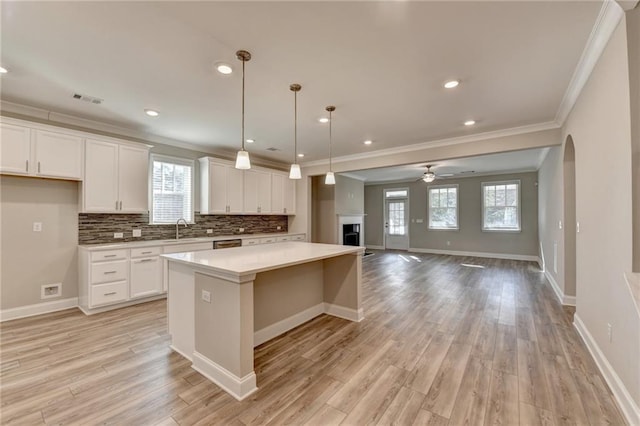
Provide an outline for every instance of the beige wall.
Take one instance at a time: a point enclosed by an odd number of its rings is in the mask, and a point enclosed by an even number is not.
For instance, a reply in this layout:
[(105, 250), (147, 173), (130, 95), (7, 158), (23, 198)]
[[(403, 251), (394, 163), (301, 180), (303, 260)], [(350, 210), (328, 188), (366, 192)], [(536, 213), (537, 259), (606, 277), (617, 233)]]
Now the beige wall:
[(344, 215), (355, 214), (364, 214), (364, 184), (362, 181), (338, 174), (336, 175), (335, 196), (335, 213)]
[(335, 185), (326, 185), (324, 182), (324, 176), (314, 176), (312, 179), (312, 218), (313, 230), (311, 234), (311, 241), (321, 243), (335, 244), (337, 237), (337, 227), (335, 209)]
[[(576, 190), (576, 216), (580, 226), (576, 244), (577, 262), (576, 315), (583, 323), (637, 405), (640, 405), (640, 317), (635, 309), (629, 288), (625, 282), (623, 274), (632, 268), (632, 191), (631, 122), (628, 53), (624, 19), (614, 33), (562, 129), (562, 141), (571, 136), (575, 146)], [(563, 208), (554, 192), (562, 190), (562, 157), (553, 149), (543, 164), (541, 175), (549, 175), (540, 188), (540, 198), (546, 200), (544, 207), (552, 219), (556, 219)], [(541, 221), (540, 239), (543, 247), (550, 247), (554, 238), (560, 239), (561, 235), (551, 220)], [(610, 342), (607, 331), (607, 323), (612, 325), (612, 337)]]
[[(525, 173), (484, 176), (460, 179), (449, 179), (437, 181), (433, 185), (457, 184), (459, 193), (459, 230), (428, 230), (427, 191), (428, 185), (421, 181), (413, 182), (366, 186), (366, 212), (365, 227), (366, 245), (381, 246), (383, 242), (383, 190), (387, 188), (409, 187), (410, 226), (409, 226), (410, 248), (439, 250), (462, 251), (537, 256), (538, 252), (537, 197), (536, 181), (538, 175), (534, 172)], [(521, 232), (482, 232), (481, 182), (521, 180)]]
[[(0, 276), (0, 309), (9, 309), (44, 302), (76, 297), (78, 293), (77, 261), (78, 219), (78, 182), (20, 177), (0, 176), (1, 271)], [(40, 299), (41, 285), (55, 283), (62, 283), (62, 295), (58, 299)], [(33, 232), (33, 222), (42, 222), (42, 232)]]
[(640, 6), (636, 6), (636, 8), (626, 13), (627, 22), (630, 89), (632, 153), (633, 205), (633, 268), (635, 272), (640, 272)]

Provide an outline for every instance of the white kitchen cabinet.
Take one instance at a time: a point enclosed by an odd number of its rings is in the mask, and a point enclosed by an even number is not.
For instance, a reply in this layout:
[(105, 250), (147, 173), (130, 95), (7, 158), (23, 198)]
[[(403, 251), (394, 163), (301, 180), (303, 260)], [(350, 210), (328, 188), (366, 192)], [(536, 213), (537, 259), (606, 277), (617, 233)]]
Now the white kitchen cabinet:
[(148, 211), (148, 184), (149, 150), (147, 146), (135, 146), (108, 141), (86, 139), (85, 165), (86, 169), (83, 190), (83, 211), (87, 212), (132, 213), (143, 213)]
[(50, 178), (76, 180), (82, 180), (83, 173), (83, 139), (79, 136), (30, 128), (6, 123), (0, 123), (1, 134), (0, 139), (1, 146), (0, 169), (1, 173)]
[(244, 170), (244, 208), (243, 212), (249, 214), (268, 214), (272, 212), (271, 199), (271, 173), (259, 170)]
[(295, 180), (286, 178), (284, 182), (284, 188), (283, 192), (284, 202), (284, 209), (283, 213), (287, 215), (295, 215), (296, 211), (296, 183), (299, 181)]
[(238, 214), (243, 213), (244, 191), (244, 178), (243, 171), (237, 169), (230, 163), (208, 157), (199, 158), (200, 166), (200, 214)]
[(162, 263), (158, 255), (154, 256), (138, 258), (132, 258), (130, 262), (130, 299), (149, 296), (158, 294), (163, 291), (162, 274)]
[(289, 179), (287, 175), (276, 173), (272, 173), (272, 213), (277, 214), (282, 214), (291, 215), (295, 214), (295, 186), (296, 180)]

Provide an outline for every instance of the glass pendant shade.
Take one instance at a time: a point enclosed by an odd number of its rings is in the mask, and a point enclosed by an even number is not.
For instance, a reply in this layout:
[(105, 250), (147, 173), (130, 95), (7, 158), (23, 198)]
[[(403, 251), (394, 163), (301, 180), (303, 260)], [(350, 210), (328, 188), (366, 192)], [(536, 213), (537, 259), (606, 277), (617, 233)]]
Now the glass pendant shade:
[(237, 152), (237, 154), (235, 166), (236, 169), (247, 170), (251, 168), (249, 155), (248, 151), (242, 150), (241, 150)]
[(429, 183), (434, 181), (435, 179), (435, 174), (431, 172), (428, 173), (427, 172), (423, 178), (423, 181)]
[(297, 164), (291, 164), (290, 172), (289, 177), (291, 179), (301, 179), (301, 170), (299, 165)]
[(332, 171), (328, 171), (325, 178), (325, 184), (329, 185), (333, 185), (336, 183), (334, 174)]

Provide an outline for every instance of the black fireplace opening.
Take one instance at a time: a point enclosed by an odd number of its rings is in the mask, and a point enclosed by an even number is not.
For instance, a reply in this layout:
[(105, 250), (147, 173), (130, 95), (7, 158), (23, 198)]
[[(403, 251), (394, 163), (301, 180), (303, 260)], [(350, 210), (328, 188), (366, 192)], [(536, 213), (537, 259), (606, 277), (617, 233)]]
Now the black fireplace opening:
[(343, 245), (358, 246), (360, 245), (360, 224), (344, 224), (343, 227)]

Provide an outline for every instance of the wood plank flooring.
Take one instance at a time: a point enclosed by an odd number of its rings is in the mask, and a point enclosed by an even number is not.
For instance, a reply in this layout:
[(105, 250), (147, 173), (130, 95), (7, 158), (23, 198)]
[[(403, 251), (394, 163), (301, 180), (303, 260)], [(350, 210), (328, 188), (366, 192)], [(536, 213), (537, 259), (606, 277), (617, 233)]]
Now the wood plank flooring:
[(77, 309), (6, 322), (0, 326), (1, 334), (1, 424), (223, 425), (291, 424), (300, 425), (368, 424), (425, 425), (564, 425), (621, 425), (625, 424), (605, 382), (571, 323), (572, 313), (561, 308), (536, 265), (527, 262), (394, 252), (377, 252), (363, 260), (365, 321), (357, 323), (323, 315), (255, 349), (255, 366), (259, 391), (240, 403), (190, 368), (190, 362), (168, 349), (165, 300), (153, 302), (87, 317)]

